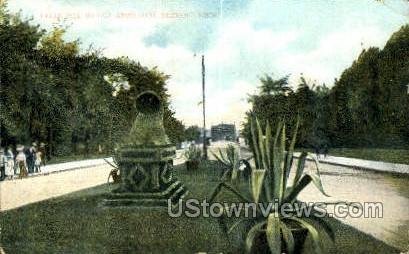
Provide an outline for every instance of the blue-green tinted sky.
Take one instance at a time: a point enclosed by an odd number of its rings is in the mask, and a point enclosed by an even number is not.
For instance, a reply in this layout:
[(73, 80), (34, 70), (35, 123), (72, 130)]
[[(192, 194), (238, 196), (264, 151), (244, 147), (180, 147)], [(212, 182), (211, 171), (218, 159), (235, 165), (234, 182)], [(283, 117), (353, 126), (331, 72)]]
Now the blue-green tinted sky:
[(404, 0), (384, 0), (384, 4), (371, 0), (298, 0), (255, 0), (251, 1), (239, 0), (198, 0), (194, 1), (180, 0), (143, 0), (135, 1), (113, 0), (109, 1), (49, 0), (37, 1), (9, 0), (9, 9), (14, 12), (21, 9), (24, 16), (32, 16), (35, 22), (46, 28), (61, 24), (70, 26), (66, 38), (70, 40), (80, 38), (84, 50), (90, 44), (103, 49), (104, 54), (111, 57), (126, 55), (150, 67), (155, 66), (172, 76), (167, 85), (172, 96), (172, 105), (178, 117), (188, 124), (201, 123), (201, 107), (197, 105), (201, 98), (201, 70), (200, 55), (205, 53), (207, 74), (208, 114), (210, 123), (227, 122), (240, 123), (248, 106), (246, 99), (248, 93), (254, 93), (259, 85), (258, 78), (265, 73), (273, 73), (277, 77), (291, 73), (291, 82), (295, 87), (301, 72), (310, 82), (325, 83), (331, 87), (334, 79), (358, 56), (362, 49), (372, 46), (383, 47), (390, 35), (408, 22), (409, 6)]

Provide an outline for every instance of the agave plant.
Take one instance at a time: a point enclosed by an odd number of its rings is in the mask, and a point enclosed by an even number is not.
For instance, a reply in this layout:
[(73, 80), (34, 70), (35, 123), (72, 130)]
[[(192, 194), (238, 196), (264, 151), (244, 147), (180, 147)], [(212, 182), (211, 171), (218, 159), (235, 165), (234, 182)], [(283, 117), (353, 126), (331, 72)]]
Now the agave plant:
[(191, 161), (199, 161), (201, 158), (201, 152), (200, 148), (199, 148), (194, 145), (190, 145), (184, 152), (183, 154), (186, 159), (186, 160)]
[(225, 153), (223, 153), (222, 149), (218, 148), (218, 154), (212, 152), (212, 154), (226, 169), (223, 174), (221, 179), (224, 181), (228, 180), (229, 176), (232, 177), (229, 179), (233, 182), (237, 181), (238, 176), (238, 172), (240, 163), (240, 158), (239, 149), (234, 146), (235, 145), (229, 144), (226, 149)]
[(196, 170), (199, 168), (199, 164), (201, 159), (202, 154), (200, 149), (196, 146), (195, 145), (191, 145), (184, 151), (183, 155), (186, 159), (185, 165), (186, 165), (187, 170)]
[[(237, 221), (227, 232), (231, 232), (239, 223), (250, 219), (253, 225), (247, 235), (246, 242), (246, 251), (251, 252), (254, 247), (258, 247), (254, 244), (261, 236), (267, 239), (268, 247), (271, 253), (293, 253), (296, 248), (297, 236), (297, 232), (301, 229), (310, 234), (313, 241), (316, 254), (321, 252), (321, 236), (318, 232), (316, 226), (311, 221), (304, 217), (295, 216), (299, 214), (294, 211), (294, 215), (288, 215), (284, 216), (279, 213), (283, 205), (294, 204), (297, 200), (298, 194), (307, 186), (312, 182), (323, 195), (328, 196), (323, 189), (319, 171), (319, 166), (318, 162), (315, 158), (311, 157), (314, 161), (314, 167), (306, 171), (306, 161), (308, 154), (304, 152), (299, 156), (297, 164), (295, 168), (295, 174), (291, 186), (288, 182), (294, 159), (294, 148), (299, 125), (299, 119), (298, 119), (290, 142), (288, 146), (286, 144), (286, 126), (282, 123), (278, 124), (276, 132), (273, 137), (271, 127), (267, 121), (265, 130), (262, 129), (258, 119), (253, 116), (251, 120), (251, 130), (253, 145), (253, 150), (256, 169), (253, 169), (251, 174), (250, 189), (252, 197), (248, 198), (237, 189), (223, 182), (219, 184), (211, 196), (210, 201), (213, 201), (222, 190), (226, 189), (232, 192), (245, 202), (253, 202), (257, 204), (263, 204), (274, 203), (278, 209), (270, 212), (267, 217), (260, 212), (259, 206), (256, 206), (257, 217), (249, 219), (248, 218)], [(309, 218), (318, 221), (331, 238), (334, 239), (334, 235), (331, 229), (322, 218), (312, 216)]]

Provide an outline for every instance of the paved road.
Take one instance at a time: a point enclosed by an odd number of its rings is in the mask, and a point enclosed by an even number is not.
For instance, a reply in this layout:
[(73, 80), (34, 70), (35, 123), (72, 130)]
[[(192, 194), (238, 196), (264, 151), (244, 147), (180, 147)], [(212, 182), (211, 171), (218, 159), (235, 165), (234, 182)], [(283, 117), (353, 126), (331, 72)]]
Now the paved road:
[(409, 165), (405, 164), (392, 163), (379, 161), (374, 161), (361, 159), (344, 157), (334, 156), (320, 156), (320, 162), (325, 163), (344, 166), (372, 170), (380, 172), (387, 172), (394, 173), (409, 174)]
[[(308, 186), (300, 196), (301, 200), (309, 202), (332, 201), (345, 200), (351, 202), (381, 202), (383, 207), (383, 214), (382, 218), (364, 218), (364, 215), (357, 218), (348, 217), (339, 219), (344, 222), (357, 228), (362, 231), (372, 235), (378, 239), (405, 251), (409, 251), (409, 176), (400, 176), (387, 173), (379, 173), (372, 171), (360, 170), (347, 167), (337, 166), (325, 164), (321, 164), (321, 175), (324, 187), (330, 198), (324, 196), (313, 186)], [(333, 210), (329, 209), (330, 213)]]
[(0, 211), (16, 208), (27, 204), (44, 200), (49, 198), (56, 197), (79, 190), (99, 185), (107, 182), (107, 178), (111, 168), (108, 164), (94, 166), (90, 166), (86, 168), (81, 168), (70, 170), (61, 171), (57, 173), (19, 179), (8, 180), (0, 182)]
[[(322, 161), (320, 165), (322, 181), (326, 192), (332, 197), (326, 197), (319, 192), (312, 184), (305, 189), (300, 195), (301, 200), (307, 202), (325, 202), (343, 201), (364, 203), (365, 202), (381, 202), (383, 209), (382, 218), (365, 218), (361, 216), (357, 219), (350, 216), (338, 219), (393, 246), (405, 251), (409, 251), (409, 174), (392, 174), (378, 171), (395, 171), (394, 169), (402, 169), (407, 171), (408, 165), (390, 168), (390, 163), (377, 162), (354, 159), (348, 160), (348, 158), (331, 157), (327, 157), (329, 164)], [(248, 149), (242, 146), (242, 154), (249, 154)], [(334, 214), (334, 206), (329, 206), (327, 211)], [(360, 169), (351, 167), (355, 162), (359, 163)], [(371, 168), (372, 166), (377, 167), (373, 170), (367, 170), (364, 168)], [(309, 167), (313, 166), (311, 162), (306, 164)], [(352, 216), (356, 216), (360, 214), (357, 214), (352, 213)], [(338, 163), (343, 165), (334, 165), (334, 163)]]

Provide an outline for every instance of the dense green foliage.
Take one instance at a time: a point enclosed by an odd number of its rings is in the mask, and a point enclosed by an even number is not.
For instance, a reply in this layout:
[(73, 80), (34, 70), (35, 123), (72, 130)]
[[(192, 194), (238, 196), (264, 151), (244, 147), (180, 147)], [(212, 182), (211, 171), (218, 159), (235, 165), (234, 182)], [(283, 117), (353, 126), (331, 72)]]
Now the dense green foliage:
[(200, 137), (200, 130), (198, 126), (197, 125), (193, 125), (186, 128), (185, 132), (185, 136), (186, 140), (191, 141), (199, 141)]
[[(260, 118), (261, 122), (267, 120), (274, 125), (283, 119), (292, 126), (298, 113), (302, 118), (298, 142), (298, 146), (307, 147), (321, 147), (326, 145), (333, 147), (409, 147), (409, 96), (407, 92), (409, 81), (409, 25), (403, 27), (390, 38), (383, 49), (371, 48), (362, 51), (357, 60), (341, 74), (340, 78), (336, 80), (332, 88), (328, 89), (325, 85), (318, 86), (314, 84), (309, 84), (302, 76), (297, 91), (289, 90), (287, 77), (276, 80), (267, 75), (259, 80), (262, 82), (260, 94), (251, 96), (252, 111)], [(244, 128), (245, 135), (251, 143), (249, 123), (248, 118)]]
[(145, 90), (152, 90), (158, 93), (166, 102), (164, 122), (167, 133), (174, 143), (183, 141), (184, 125), (174, 117), (174, 113), (169, 107), (169, 98), (165, 84), (168, 77), (154, 68), (150, 70), (127, 58), (110, 59), (103, 57), (99, 51), (91, 48), (80, 54), (79, 41), (66, 42), (63, 38), (65, 29), (57, 28), (48, 33), (37, 26), (32, 25), (29, 20), (23, 20), (17, 15), (8, 14), (3, 6), (0, 11), (2, 17), (0, 25), (0, 111), (1, 145), (18, 144), (29, 144), (35, 141), (47, 143), (49, 155), (88, 154), (101, 150), (105, 153), (110, 152), (128, 131), (136, 115), (134, 103), (137, 94)]

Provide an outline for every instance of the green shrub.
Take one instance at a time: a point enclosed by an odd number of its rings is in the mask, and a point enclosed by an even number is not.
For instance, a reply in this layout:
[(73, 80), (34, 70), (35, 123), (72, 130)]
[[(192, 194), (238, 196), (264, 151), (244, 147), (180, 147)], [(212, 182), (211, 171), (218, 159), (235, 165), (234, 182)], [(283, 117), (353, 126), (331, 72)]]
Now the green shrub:
[(218, 154), (212, 152), (212, 154), (216, 159), (218, 161), (222, 164), (225, 169), (225, 170), (221, 179), (223, 181), (230, 180), (234, 183), (238, 178), (239, 175), (238, 170), (239, 172), (240, 159), (239, 148), (238, 148), (231, 144), (229, 144), (226, 149), (225, 153), (223, 153), (222, 149), (218, 148)]
[(201, 149), (194, 145), (190, 145), (184, 152), (183, 154), (187, 161), (199, 161), (201, 159), (202, 155)]

